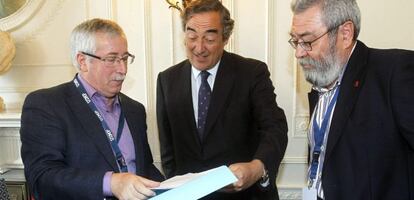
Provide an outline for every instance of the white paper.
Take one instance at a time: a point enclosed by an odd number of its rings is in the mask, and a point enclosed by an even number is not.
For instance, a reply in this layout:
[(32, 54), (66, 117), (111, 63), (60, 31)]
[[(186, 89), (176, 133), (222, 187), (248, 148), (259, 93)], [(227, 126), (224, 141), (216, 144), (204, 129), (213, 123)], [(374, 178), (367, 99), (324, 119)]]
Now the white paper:
[(203, 197), (223, 187), (233, 183), (237, 181), (237, 179), (227, 166), (223, 166), (199, 173), (192, 173), (181, 176), (177, 176), (162, 182), (160, 186), (152, 189), (155, 191), (160, 190), (168, 190), (150, 199), (153, 200), (195, 200)]
[(162, 182), (161, 183), (159, 187), (153, 188), (151, 189), (157, 190), (172, 189), (180, 186), (192, 180), (202, 176), (212, 170), (207, 170), (209, 171), (206, 171), (198, 173), (188, 173), (184, 175), (181, 175), (175, 176), (169, 179)]

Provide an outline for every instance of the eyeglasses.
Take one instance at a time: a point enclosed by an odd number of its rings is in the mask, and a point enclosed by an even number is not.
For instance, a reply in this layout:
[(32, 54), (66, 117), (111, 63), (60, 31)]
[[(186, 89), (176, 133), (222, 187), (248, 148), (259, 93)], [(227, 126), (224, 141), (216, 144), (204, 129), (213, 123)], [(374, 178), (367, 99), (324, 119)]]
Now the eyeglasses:
[(321, 38), (325, 35), (336, 29), (336, 28), (340, 26), (336, 26), (332, 28), (327, 30), (326, 32), (315, 39), (311, 41), (302, 41), (300, 42), (294, 38), (292, 38), (288, 41), (291, 46), (295, 49), (297, 49), (299, 45), (303, 50), (308, 51), (312, 51), (312, 44)]
[(121, 57), (115, 56), (109, 56), (104, 58), (97, 56), (93, 54), (87, 53), (82, 51), (81, 53), (88, 56), (95, 58), (104, 62), (106, 66), (115, 66), (115, 64), (120, 64), (121, 62), (121, 61), (125, 64), (131, 64), (134, 62), (135, 56), (129, 53)]

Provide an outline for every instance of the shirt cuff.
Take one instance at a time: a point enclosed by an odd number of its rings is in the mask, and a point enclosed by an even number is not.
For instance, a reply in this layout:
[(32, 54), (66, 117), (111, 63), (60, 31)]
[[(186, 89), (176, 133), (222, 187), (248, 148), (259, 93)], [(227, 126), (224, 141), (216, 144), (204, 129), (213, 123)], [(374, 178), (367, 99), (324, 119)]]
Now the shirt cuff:
[(113, 194), (111, 190), (111, 180), (113, 172), (114, 171), (109, 171), (105, 173), (103, 180), (103, 195), (106, 196), (113, 196)]

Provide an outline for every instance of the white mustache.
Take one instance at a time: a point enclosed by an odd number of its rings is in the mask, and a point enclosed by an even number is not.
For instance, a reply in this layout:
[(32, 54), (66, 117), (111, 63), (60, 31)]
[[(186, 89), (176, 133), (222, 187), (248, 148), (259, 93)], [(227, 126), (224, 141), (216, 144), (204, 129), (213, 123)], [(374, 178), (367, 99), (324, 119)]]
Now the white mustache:
[(319, 64), (318, 62), (310, 58), (299, 58), (298, 60), (300, 65), (302, 65), (300, 66), (309, 65), (314, 66)]
[(123, 81), (126, 77), (126, 75), (120, 74), (116, 74), (113, 78), (114, 81)]

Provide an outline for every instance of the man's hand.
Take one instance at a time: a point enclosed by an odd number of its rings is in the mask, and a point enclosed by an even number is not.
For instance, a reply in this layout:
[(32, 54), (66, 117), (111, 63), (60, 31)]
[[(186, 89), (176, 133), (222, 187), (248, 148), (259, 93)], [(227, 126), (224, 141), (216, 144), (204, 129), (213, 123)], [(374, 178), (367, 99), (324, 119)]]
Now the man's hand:
[(264, 172), (264, 165), (260, 160), (256, 159), (255, 160), (245, 163), (236, 163), (229, 166), (229, 168), (238, 179), (238, 181), (221, 189), (221, 191), (226, 192), (238, 192), (250, 187), (252, 185), (260, 179)]
[(111, 180), (111, 190), (114, 196), (121, 200), (144, 199), (148, 199), (156, 194), (148, 188), (158, 187), (160, 183), (158, 182), (152, 181), (136, 175), (128, 173), (113, 173)]

